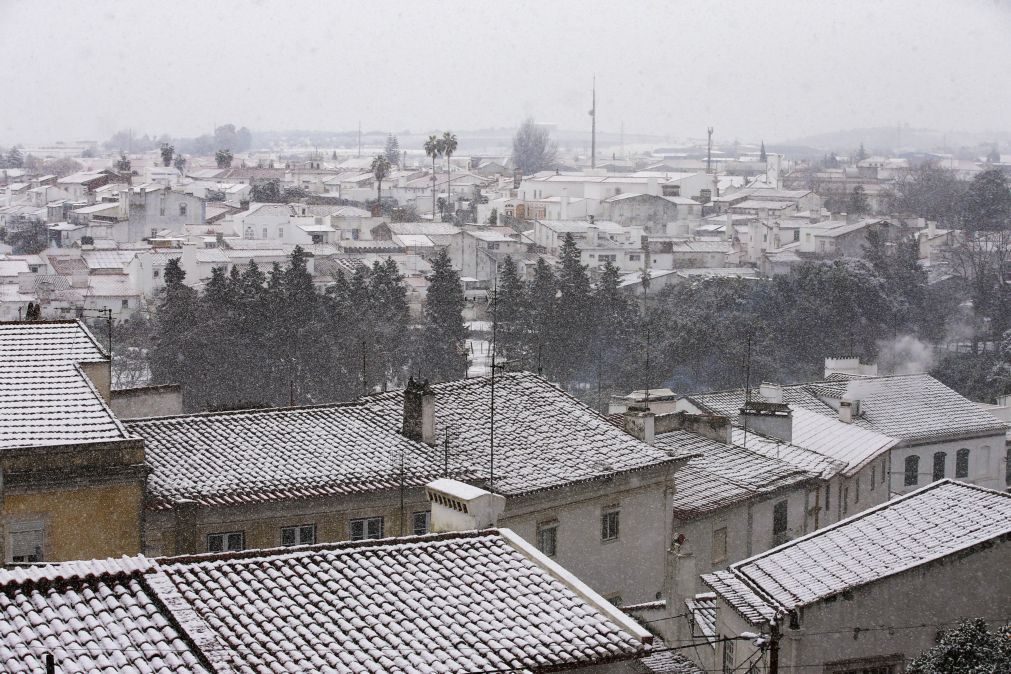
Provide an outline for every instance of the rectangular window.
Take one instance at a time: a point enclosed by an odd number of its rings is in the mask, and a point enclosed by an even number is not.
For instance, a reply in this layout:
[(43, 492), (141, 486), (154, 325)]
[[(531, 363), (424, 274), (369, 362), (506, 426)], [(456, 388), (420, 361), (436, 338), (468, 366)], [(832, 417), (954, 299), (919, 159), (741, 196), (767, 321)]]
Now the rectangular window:
[(848, 514), (848, 493), (849, 495), (848, 487), (844, 487), (841, 499), (842, 510), (843, 514)]
[(870, 482), (870, 491), (874, 491), (876, 483), (876, 470), (877, 468), (875, 464), (873, 467), (872, 465), (872, 470)]
[(263, 226), (262, 231), (262, 236), (263, 240), (268, 238), (268, 228)]
[(970, 450), (966, 448), (962, 448), (957, 451), (956, 456), (955, 478), (967, 478), (969, 475), (969, 458)]
[(306, 524), (297, 526), (281, 527), (281, 545), (285, 547), (300, 545), (308, 545), (315, 544), (316, 540), (316, 528), (314, 524)]
[(881, 483), (884, 484), (886, 480), (887, 472), (887, 459), (883, 459), (881, 464), (880, 479)]
[(932, 481), (942, 480), (945, 476), (946, 468), (946, 452), (936, 452), (933, 456), (933, 460)]
[(378, 539), (383, 538), (384, 528), (384, 517), (372, 517), (368, 518), (351, 519), (350, 524), (351, 541), (363, 540)]
[(915, 486), (918, 482), (918, 478), (919, 456), (914, 455), (906, 457), (904, 465), (904, 486)]
[(186, 216), (187, 214), (187, 204), (183, 203), (179, 204), (179, 215), (182, 216)]
[(727, 530), (724, 526), (723, 528), (717, 529), (713, 532), (712, 555), (712, 563), (715, 565), (724, 562), (727, 558)]
[(430, 511), (424, 511), (422, 512), (415, 512), (412, 516), (412, 530), (414, 535), (423, 535), (429, 533), (430, 529)]
[(723, 642), (723, 657), (722, 668), (723, 674), (733, 674), (735, 667), (735, 642), (730, 639), (725, 639)]
[(228, 532), (226, 533), (216, 533), (207, 535), (207, 552), (241, 551), (245, 548), (244, 539), (244, 532)]
[(14, 564), (25, 564), (38, 563), (44, 561), (43, 549), (44, 541), (44, 526), (39, 521), (30, 523), (15, 523), (8, 526), (7, 562)]
[(855, 503), (859, 503), (860, 497), (860, 481), (859, 476), (855, 476)]
[(631, 262), (636, 262), (641, 261), (641, 254), (629, 254), (627, 259)]
[(619, 520), (620, 512), (617, 510), (610, 510), (604, 512), (601, 517), (601, 539), (604, 541), (616, 540), (619, 536)]
[(277, 230), (277, 235), (279, 239), (283, 239), (284, 235), (284, 228), (280, 226), (279, 226)]
[(537, 526), (537, 541), (538, 549), (544, 554), (549, 557), (554, 557), (557, 552), (557, 537), (558, 521), (545, 522)]
[(773, 527), (772, 546), (776, 547), (790, 540), (788, 521), (788, 500), (783, 500), (775, 504), (773, 510)]
[(125, 309), (129, 308), (129, 301), (128, 299), (124, 299), (122, 300), (121, 301), (121, 309)]

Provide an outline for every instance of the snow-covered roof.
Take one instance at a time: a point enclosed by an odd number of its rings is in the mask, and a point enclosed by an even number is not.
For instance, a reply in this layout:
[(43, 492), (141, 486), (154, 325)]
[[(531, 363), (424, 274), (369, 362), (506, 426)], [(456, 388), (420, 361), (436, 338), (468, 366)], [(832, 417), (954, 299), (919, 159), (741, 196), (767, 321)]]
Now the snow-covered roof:
[(108, 360), (106, 355), (85, 326), (78, 321), (0, 322), (0, 448), (25, 447), (122, 440), (130, 436), (111, 412), (92, 383), (80, 368), (79, 363), (100, 363)]
[(400, 222), (398, 223), (384, 223), (389, 229), (392, 234), (405, 235), (446, 236), (460, 234), (462, 230), (458, 227), (450, 223), (430, 222)]
[(703, 576), (703, 581), (746, 618), (757, 624), (769, 620), (771, 616), (802, 607), (883, 578), (908, 571), (1011, 533), (1011, 494), (949, 480), (941, 480), (773, 549), (732, 565), (725, 571)]
[[(1004, 433), (1008, 426), (927, 373), (842, 379), (783, 386), (783, 400), (796, 411), (798, 407), (834, 419), (838, 419), (838, 401), (843, 398), (860, 401), (860, 413), (851, 424), (834, 425), (830, 428), (819, 428), (819, 421), (803, 413), (797, 414), (793, 423), (802, 425), (806, 439), (802, 442), (795, 432), (793, 442), (800, 445), (820, 437), (825, 442), (816, 450), (849, 461), (854, 459), (843, 456), (843, 449), (827, 449), (834, 443), (841, 442), (843, 447), (862, 448), (866, 452), (880, 445), (881, 439), (873, 436), (857, 437), (855, 432), (843, 427), (857, 427), (907, 442), (927, 442)], [(693, 396), (692, 401), (711, 411), (736, 418), (745, 398), (743, 389)], [(767, 401), (756, 388), (751, 393), (751, 400)]]
[(420, 234), (395, 234), (393, 240), (405, 247), (435, 247), (435, 244), (428, 236)]
[(115, 298), (138, 297), (142, 294), (131, 282), (130, 277), (124, 274), (95, 274), (88, 277), (88, 296), (95, 297), (111, 297)]
[(467, 532), (156, 560), (75, 563), (49, 567), (44, 581), (2, 572), (0, 604), (6, 618), (0, 629), (0, 653), (9, 672), (37, 672), (39, 659), (24, 654), (52, 652), (62, 672), (276, 672), (289, 671), (447, 673), (572, 669), (647, 656), (652, 637), (641, 627), (507, 529)]
[[(688, 458), (680, 453), (671, 453), (644, 443), (615, 427), (599, 414), (540, 377), (526, 372), (500, 374), (495, 376), (494, 491), (508, 496), (613, 476), (617, 473), (655, 468)], [(488, 376), (431, 385), (435, 395), (435, 434), (441, 443), (447, 436), (454, 458), (485, 478), (489, 478), (489, 412), (491, 382)], [(399, 429), (402, 421), (403, 392), (397, 391), (368, 396), (360, 400), (378, 413), (390, 429)]]
[(353, 405), (329, 405), (312, 407), (236, 411), (133, 420), (126, 422), (131, 432), (145, 439), (147, 459), (152, 468), (147, 488), (156, 507), (168, 507), (178, 499), (190, 499), (208, 506), (359, 493), (396, 488), (400, 486), (401, 454), (404, 458), (406, 486), (419, 486), (444, 473), (443, 454), (426, 445), (409, 440), (369, 409)]

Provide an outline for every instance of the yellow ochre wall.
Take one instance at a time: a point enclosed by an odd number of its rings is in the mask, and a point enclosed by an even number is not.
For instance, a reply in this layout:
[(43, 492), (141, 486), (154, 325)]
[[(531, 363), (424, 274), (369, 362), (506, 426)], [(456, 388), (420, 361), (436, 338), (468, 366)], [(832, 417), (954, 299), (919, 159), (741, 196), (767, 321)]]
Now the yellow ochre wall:
[(4, 521), (38, 520), (45, 524), (43, 557), (45, 562), (114, 557), (142, 553), (141, 543), (143, 487), (140, 483), (96, 487), (82, 487), (71, 489), (50, 489), (23, 494), (5, 494), (3, 501)]

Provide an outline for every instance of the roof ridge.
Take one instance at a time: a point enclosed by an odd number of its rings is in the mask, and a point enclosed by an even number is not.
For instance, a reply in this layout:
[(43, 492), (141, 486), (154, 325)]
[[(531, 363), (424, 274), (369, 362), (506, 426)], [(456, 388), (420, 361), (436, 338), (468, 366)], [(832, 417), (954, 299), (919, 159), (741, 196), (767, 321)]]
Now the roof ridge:
[(168, 421), (189, 418), (196, 418), (236, 416), (244, 414), (260, 414), (305, 411), (332, 408), (357, 408), (372, 413), (369, 409), (358, 400), (297, 406), (271, 407), (260, 407), (244, 409), (213, 411), (207, 411), (161, 416), (132, 418), (126, 421), (129, 426), (143, 422)]
[(154, 558), (153, 563), (159, 567), (177, 565), (184, 565), (216, 561), (250, 560), (311, 553), (351, 551), (372, 548), (387, 548), (391, 546), (428, 543), (435, 543), (452, 540), (502, 536), (499, 527), (473, 530), (444, 532), (419, 535), (391, 536), (379, 539), (372, 539), (356, 541), (341, 541), (284, 547), (261, 548), (238, 551), (193, 554)]

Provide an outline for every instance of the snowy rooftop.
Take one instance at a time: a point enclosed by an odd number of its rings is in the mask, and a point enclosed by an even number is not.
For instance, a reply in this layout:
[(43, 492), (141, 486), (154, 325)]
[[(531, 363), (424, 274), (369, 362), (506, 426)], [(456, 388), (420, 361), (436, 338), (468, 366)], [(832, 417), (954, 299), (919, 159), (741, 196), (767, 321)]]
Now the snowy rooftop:
[(951, 480), (942, 480), (756, 556), (734, 564), (727, 570), (703, 576), (703, 581), (746, 618), (756, 623), (768, 620), (774, 613), (792, 610), (889, 576), (904, 572), (1011, 533), (1011, 495)]
[[(844, 432), (843, 426), (854, 426), (907, 442), (921, 442), (1004, 433), (1008, 426), (981, 409), (975, 404), (927, 374), (850, 378), (783, 386), (783, 401), (795, 410), (799, 407), (823, 416), (837, 418), (839, 399), (860, 400), (860, 414), (851, 425), (832, 425), (832, 437)], [(692, 401), (710, 411), (736, 418), (745, 398), (743, 389), (692, 396)], [(750, 397), (756, 401), (766, 401), (756, 388)], [(803, 419), (806, 423), (817, 424), (802, 413), (794, 420)], [(819, 436), (823, 431), (811, 428), (811, 437)], [(795, 434), (793, 439), (796, 444), (803, 444)]]
[[(602, 416), (538, 376), (523, 372), (499, 374), (495, 379), (495, 469), (493, 491), (508, 495), (525, 493), (583, 481), (606, 478), (618, 473), (659, 467), (687, 457), (681, 453), (670, 453), (639, 441), (613, 425)], [(457, 460), (487, 478), (489, 469), (491, 384), (489, 376), (434, 384), (436, 414), (435, 433), (441, 444), (448, 434), (450, 451)], [(362, 398), (362, 402), (382, 417), (388, 428), (400, 429), (404, 394), (396, 391)]]
[(180, 499), (190, 499), (206, 505), (218, 505), (368, 492), (399, 487), (402, 452), (404, 456), (406, 486), (420, 486), (445, 472), (442, 452), (408, 439), (386, 425), (381, 417), (362, 407), (351, 405), (327, 405), (312, 407), (237, 411), (132, 420), (126, 423), (131, 432), (145, 439), (147, 459), (152, 468), (147, 487), (155, 507), (166, 507)]
[(485, 531), (146, 561), (89, 562), (49, 567), (43, 580), (4, 574), (0, 605), (4, 612), (0, 653), (9, 672), (39, 672), (38, 659), (25, 657), (26, 652), (53, 652), (61, 672), (283, 672), (287, 671), (445, 673), (571, 669), (608, 661), (641, 658), (649, 652), (650, 634), (507, 530)]
[(0, 323), (0, 448), (6, 448), (123, 440), (129, 437), (127, 431), (111, 412), (91, 382), (77, 364), (106, 362), (107, 357), (88, 330), (77, 321), (46, 322)]

